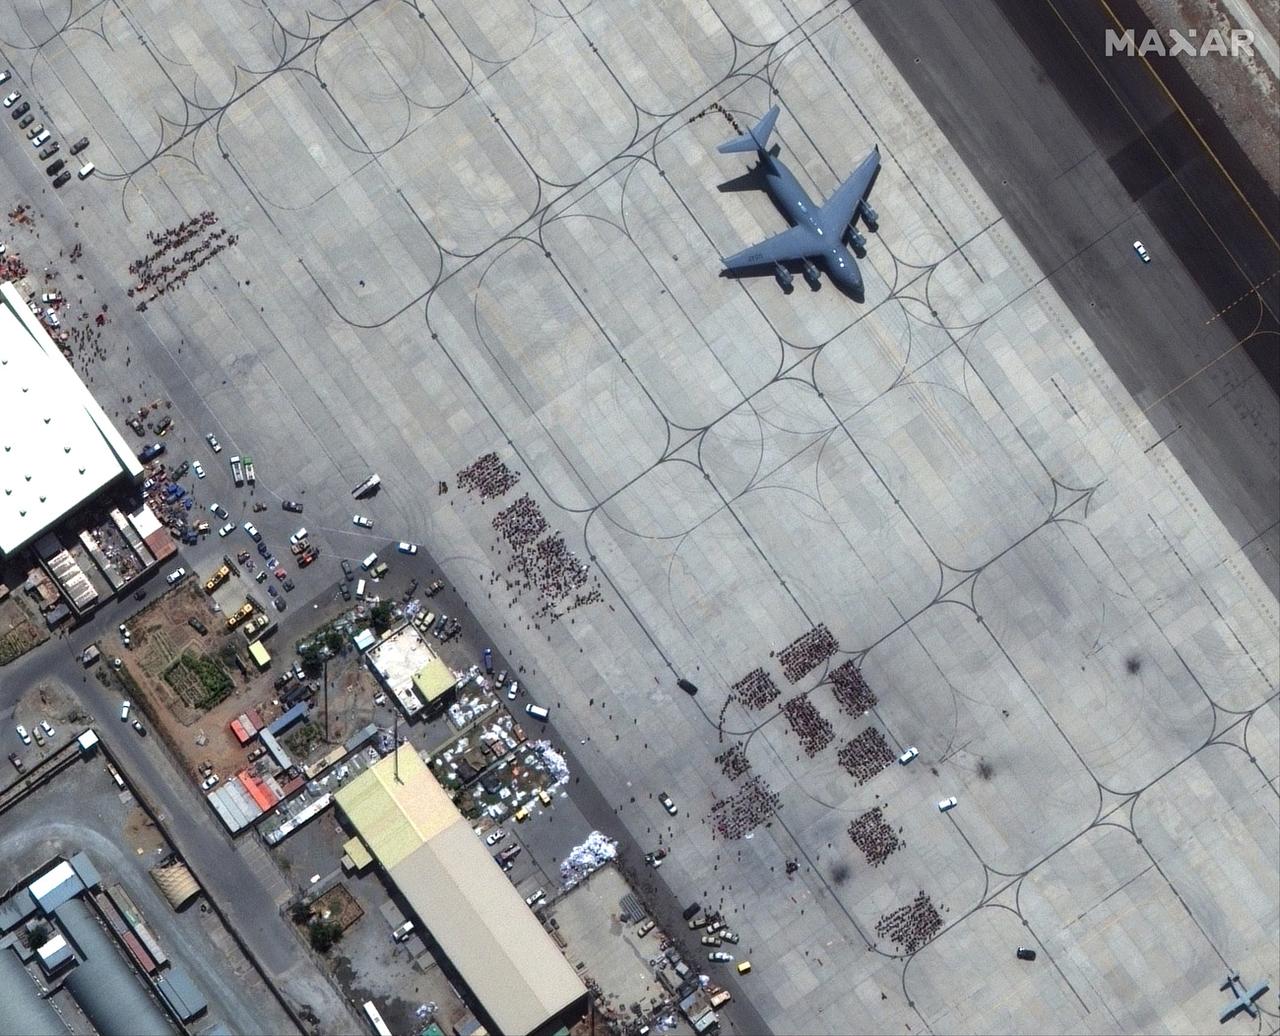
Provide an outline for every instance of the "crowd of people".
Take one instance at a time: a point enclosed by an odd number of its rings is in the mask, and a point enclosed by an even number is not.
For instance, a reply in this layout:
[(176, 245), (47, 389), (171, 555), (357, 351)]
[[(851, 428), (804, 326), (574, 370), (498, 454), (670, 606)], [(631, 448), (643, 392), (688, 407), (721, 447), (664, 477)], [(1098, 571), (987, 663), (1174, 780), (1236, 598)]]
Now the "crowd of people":
[(855, 717), (860, 717), (876, 706), (877, 698), (867, 684), (859, 668), (853, 661), (849, 660), (832, 670), (830, 675), (834, 696), (842, 712)]
[(838, 648), (837, 641), (824, 624), (819, 624), (795, 640), (777, 654), (785, 676), (791, 683), (795, 683), (833, 655)]
[(537, 503), (526, 494), (494, 516), (492, 526), (502, 539), (515, 551), (521, 551), (535, 542), (548, 530), (549, 526)]
[(730, 780), (735, 780), (751, 771), (751, 765), (742, 742), (734, 742), (726, 750), (716, 757), (716, 761), (720, 765), (723, 775)]
[[(216, 226), (219, 217), (207, 210), (175, 227), (158, 232), (148, 232), (148, 240), (157, 247), (152, 253), (129, 264), (129, 274), (138, 278), (137, 285), (128, 289), (128, 296), (148, 295), (135, 306), (141, 312), (145, 311), (148, 303), (185, 283), (188, 276), (203, 266), (223, 250), (238, 243), (238, 235), (229, 234), (226, 228), (213, 230), (193, 245), (180, 253), (175, 250), (192, 241), (205, 230)], [(161, 262), (168, 255), (169, 261)]]
[(768, 705), (778, 698), (780, 693), (769, 674), (763, 668), (757, 668), (735, 683), (732, 688), (738, 700), (748, 709), (758, 710)]
[[(502, 576), (508, 590), (519, 594), (527, 589), (536, 592), (541, 601), (535, 616), (558, 619), (583, 606), (601, 602), (603, 598), (598, 581), (588, 564), (580, 560), (568, 547), (560, 533), (552, 531), (538, 504), (528, 493), (495, 514), (491, 524), (501, 543), (511, 550), (511, 557)], [(503, 496), (519, 482), (520, 474), (511, 470), (493, 451), (482, 456), (457, 473), (457, 483), (464, 491), (477, 493), (485, 501)]]
[(760, 776), (752, 774), (733, 795), (715, 802), (711, 810), (712, 829), (715, 836), (728, 840), (740, 840), (760, 826), (769, 822), (781, 805), (781, 799)]
[(828, 746), (834, 738), (834, 730), (831, 723), (819, 713), (805, 692), (788, 699), (781, 707), (792, 729), (799, 738), (802, 750), (811, 758)]
[(889, 939), (907, 953), (914, 953), (928, 943), (942, 929), (942, 918), (928, 895), (921, 891), (911, 903), (883, 915), (876, 923), (876, 931), (879, 936)]
[(868, 863), (873, 867), (877, 867), (884, 863), (891, 854), (901, 847), (902, 843), (894, 829), (884, 819), (882, 807), (876, 807), (858, 816), (849, 826), (848, 833), (853, 842), (862, 852)]
[(520, 478), (520, 474), (511, 470), (499, 457), (495, 451), (481, 456), (457, 473), (456, 482), (464, 491), (478, 493), (482, 500), (494, 499), (503, 496), (517, 484)]
[(893, 762), (894, 756), (882, 733), (876, 727), (869, 727), (847, 743), (839, 750), (837, 758), (840, 764), (855, 780), (858, 785), (865, 783)]

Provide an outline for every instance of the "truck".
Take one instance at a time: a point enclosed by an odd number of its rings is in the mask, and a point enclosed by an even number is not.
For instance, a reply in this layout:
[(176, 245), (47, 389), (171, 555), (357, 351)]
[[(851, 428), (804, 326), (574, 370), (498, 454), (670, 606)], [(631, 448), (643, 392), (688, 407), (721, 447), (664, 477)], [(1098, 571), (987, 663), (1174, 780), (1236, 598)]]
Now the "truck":
[(237, 487), (244, 485), (244, 471), (240, 455), (233, 455), (229, 461), (234, 482)]
[(380, 476), (375, 472), (366, 479), (353, 488), (352, 492), (353, 498), (360, 499), (380, 485)]
[(252, 486), (256, 483), (256, 475), (252, 458), (246, 454), (243, 459), (244, 477), (248, 484)]

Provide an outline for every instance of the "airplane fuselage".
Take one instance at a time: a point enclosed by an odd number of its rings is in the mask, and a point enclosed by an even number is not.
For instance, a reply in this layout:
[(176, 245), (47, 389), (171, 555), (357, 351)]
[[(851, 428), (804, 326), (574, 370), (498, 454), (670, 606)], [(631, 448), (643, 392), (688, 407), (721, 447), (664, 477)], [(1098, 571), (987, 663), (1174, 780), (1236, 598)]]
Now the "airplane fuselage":
[(863, 298), (863, 282), (857, 263), (847, 250), (843, 239), (825, 240), (828, 236), (819, 220), (819, 206), (815, 205), (785, 163), (765, 150), (759, 150), (759, 156), (766, 190), (788, 220), (793, 224), (808, 227), (827, 244), (821, 258), (831, 280), (836, 286), (859, 301)]

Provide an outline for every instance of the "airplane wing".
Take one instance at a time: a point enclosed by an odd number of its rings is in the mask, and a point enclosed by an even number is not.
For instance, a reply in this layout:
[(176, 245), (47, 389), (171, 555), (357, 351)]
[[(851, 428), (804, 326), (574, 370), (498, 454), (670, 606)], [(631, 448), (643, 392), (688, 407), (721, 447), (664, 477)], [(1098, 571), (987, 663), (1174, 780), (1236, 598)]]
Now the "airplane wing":
[(880, 168), (878, 145), (837, 189), (823, 205), (821, 219), (824, 230), (838, 240), (842, 237), (845, 229), (852, 221), (858, 206), (869, 194)]
[(793, 226), (788, 229), (722, 260), (724, 267), (730, 270), (781, 263), (816, 256), (825, 252), (827, 248), (822, 240), (809, 227)]

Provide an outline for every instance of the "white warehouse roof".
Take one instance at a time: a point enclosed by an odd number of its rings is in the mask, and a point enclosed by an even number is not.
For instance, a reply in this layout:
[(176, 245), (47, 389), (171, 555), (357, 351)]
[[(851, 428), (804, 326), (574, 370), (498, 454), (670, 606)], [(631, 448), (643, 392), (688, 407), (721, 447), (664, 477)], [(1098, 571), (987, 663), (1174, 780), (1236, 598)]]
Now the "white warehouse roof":
[(0, 556), (11, 555), (123, 474), (135, 480), (143, 471), (134, 454), (11, 283), (0, 284)]

